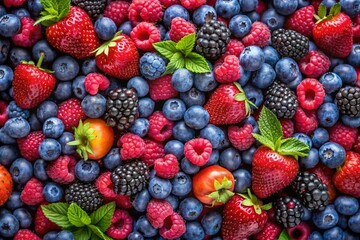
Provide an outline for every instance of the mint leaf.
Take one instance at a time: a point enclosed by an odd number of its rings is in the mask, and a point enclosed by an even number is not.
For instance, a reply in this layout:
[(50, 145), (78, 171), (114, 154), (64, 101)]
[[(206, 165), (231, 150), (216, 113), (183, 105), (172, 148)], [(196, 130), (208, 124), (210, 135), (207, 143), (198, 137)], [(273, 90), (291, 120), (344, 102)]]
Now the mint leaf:
[(275, 144), (277, 140), (283, 136), (282, 129), (281, 125), (275, 114), (270, 110), (264, 106), (260, 114), (259, 120), (258, 123), (261, 135), (266, 138), (271, 142)]
[(71, 203), (68, 209), (67, 215), (69, 220), (74, 226), (78, 227), (82, 227), (91, 223), (91, 219), (87, 213), (76, 204), (75, 203)]
[(278, 239), (279, 240), (291, 240), (291, 239), (286, 230), (284, 229), (281, 233)]
[(320, 4), (318, 10), (318, 15), (320, 18), (321, 19), (325, 18), (327, 14), (327, 10), (325, 5), (324, 4)]
[(331, 7), (330, 12), (330, 14), (334, 16), (338, 15), (341, 11), (341, 5), (339, 2), (335, 4)]
[(69, 206), (67, 203), (52, 203), (54, 204), (45, 205), (41, 206), (42, 210), (44, 214), (51, 222), (55, 223), (62, 228), (69, 228), (73, 226), (73, 225), (69, 220), (67, 216), (67, 213)]
[(94, 233), (92, 233), (91, 238), (91, 240), (101, 240), (103, 239), (99, 237)]
[(185, 66), (185, 64), (183, 56), (180, 52), (176, 52), (170, 60), (171, 61), (167, 64), (165, 72), (162, 74), (164, 75), (173, 73), (176, 70)]
[(90, 229), (88, 227), (84, 226), (84, 227), (78, 228), (74, 231), (72, 232), (73, 234), (75, 239), (78, 240), (84, 240), (93, 239), (91, 238), (90, 238), (92, 233)]
[(205, 73), (210, 72), (210, 69), (208, 64), (205, 58), (199, 54), (194, 52), (192, 52), (188, 54), (185, 60), (185, 68), (194, 73)]
[(92, 232), (100, 238), (104, 240), (111, 240), (111, 238), (109, 237), (104, 233), (97, 227), (93, 225), (88, 225), (88, 226)]
[(196, 34), (194, 33), (187, 35), (182, 38), (176, 45), (176, 49), (180, 51), (186, 56), (190, 53), (191, 53), (194, 47), (196, 39)]
[(153, 46), (161, 55), (170, 60), (176, 52), (178, 52), (177, 48), (176, 47), (176, 43), (170, 40), (165, 41), (159, 42), (153, 44)]
[(92, 224), (98, 227), (101, 231), (105, 232), (109, 227), (111, 223), (112, 217), (114, 213), (116, 206), (115, 202), (112, 202), (102, 206), (90, 215), (91, 221)]
[(293, 138), (286, 138), (288, 139), (283, 139), (279, 148), (277, 151), (279, 154), (284, 155), (289, 155), (293, 156), (297, 159), (300, 155), (300, 157), (305, 157), (308, 155), (310, 148), (309, 150), (309, 146), (297, 139)]
[(252, 134), (254, 138), (260, 142), (261, 144), (265, 145), (270, 148), (274, 151), (275, 151), (275, 144), (272, 142), (267, 138), (261, 135), (254, 133)]

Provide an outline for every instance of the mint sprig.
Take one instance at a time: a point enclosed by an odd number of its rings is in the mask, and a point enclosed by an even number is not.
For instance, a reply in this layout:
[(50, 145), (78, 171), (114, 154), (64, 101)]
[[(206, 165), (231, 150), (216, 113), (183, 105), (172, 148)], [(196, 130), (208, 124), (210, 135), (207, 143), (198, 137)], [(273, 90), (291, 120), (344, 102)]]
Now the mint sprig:
[(39, 24), (40, 23), (46, 27), (58, 22), (68, 15), (70, 11), (70, 4), (71, 0), (61, 0), (63, 1), (55, 0), (42, 0), (40, 1), (44, 9), (40, 14), (41, 15), (39, 19), (35, 22), (35, 24)]
[(107, 240), (111, 240), (111, 238), (104, 233), (110, 226), (112, 217), (114, 213), (116, 207), (115, 202), (111, 202), (101, 207), (94, 212), (90, 216), (80, 207), (74, 203), (69, 204), (65, 203), (55, 203), (47, 205), (42, 206), (42, 210), (45, 216), (51, 221), (55, 223), (63, 229), (69, 230), (73, 233), (76, 240), (100, 239)]
[(196, 34), (192, 33), (183, 37), (179, 42), (175, 42), (170, 40), (159, 42), (153, 44), (154, 48), (163, 56), (169, 60), (164, 75), (173, 73), (176, 69), (185, 68), (194, 73), (205, 73), (210, 72), (210, 68), (205, 58), (199, 54), (192, 51), (195, 45), (196, 39)]
[(310, 151), (309, 146), (299, 140), (295, 138), (291, 138), (283, 139), (283, 134), (281, 125), (275, 114), (270, 110), (264, 106), (260, 114), (258, 123), (260, 134), (252, 133), (253, 137), (261, 143), (281, 155), (293, 156), (294, 158), (298, 159), (298, 157), (306, 157)]

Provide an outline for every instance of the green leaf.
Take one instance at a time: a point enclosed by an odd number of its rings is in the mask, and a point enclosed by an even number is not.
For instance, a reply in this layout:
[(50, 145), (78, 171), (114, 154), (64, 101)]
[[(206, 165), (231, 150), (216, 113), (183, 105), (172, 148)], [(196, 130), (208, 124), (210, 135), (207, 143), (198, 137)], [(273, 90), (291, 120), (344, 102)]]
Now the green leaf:
[(279, 240), (291, 240), (291, 239), (286, 230), (284, 229), (281, 233), (278, 239)]
[(78, 227), (82, 227), (91, 223), (91, 219), (87, 213), (80, 207), (76, 204), (75, 203), (71, 203), (68, 209), (67, 215), (69, 220), (74, 226)]
[(283, 136), (282, 129), (281, 125), (277, 117), (272, 111), (265, 107), (263, 107), (262, 111), (261, 111), (258, 123), (261, 135), (266, 138), (271, 142), (275, 144), (277, 140)]
[(101, 240), (103, 239), (99, 237), (94, 233), (92, 233), (91, 238), (91, 240)]
[(339, 2), (335, 4), (330, 8), (330, 12), (329, 14), (333, 16), (335, 16), (341, 12), (341, 5)]
[(195, 53), (196, 52), (192, 52), (188, 54), (185, 60), (185, 68), (194, 73), (205, 73), (210, 72), (210, 69), (208, 64), (204, 57), (199, 54)]
[(105, 232), (109, 227), (111, 223), (112, 217), (114, 213), (116, 206), (115, 202), (111, 202), (107, 204), (102, 206), (90, 215), (91, 221), (92, 224), (98, 227), (101, 231)]
[(237, 101), (245, 101), (246, 100), (246, 96), (244, 92), (242, 92), (237, 94), (234, 96), (234, 99)]
[(72, 232), (74, 236), (75, 240), (87, 240), (92, 239), (91, 236), (92, 232), (91, 231), (88, 227), (84, 226), (85, 227), (78, 228), (74, 231)]
[(176, 70), (184, 67), (185, 65), (185, 63), (182, 54), (179, 52), (178, 52), (174, 54), (170, 60), (171, 61), (167, 64), (165, 72), (162, 74), (164, 75), (173, 73)]
[(51, 221), (55, 223), (62, 228), (69, 228), (73, 226), (73, 225), (69, 220), (67, 216), (67, 213), (69, 206), (67, 203), (52, 203), (54, 204), (45, 205), (41, 206), (43, 212), (46, 217)]
[(254, 133), (252, 134), (255, 139), (258, 140), (261, 144), (265, 145), (274, 151), (275, 151), (275, 144), (272, 142), (267, 138), (261, 135)]
[(325, 18), (327, 14), (327, 10), (325, 5), (321, 3), (318, 8), (318, 15), (320, 18), (321, 19)]
[(300, 157), (305, 157), (308, 155), (309, 151), (309, 146), (297, 139), (293, 138), (288, 138), (281, 141), (281, 144), (277, 152), (282, 155), (289, 155), (293, 156), (297, 159), (300, 155)]
[(41, 17), (34, 23), (36, 24), (41, 23), (45, 26), (49, 26), (60, 21), (69, 14), (70, 10), (70, 4), (71, 0), (64, 0), (60, 1), (56, 0), (41, 0), (41, 3), (44, 8), (44, 10), (40, 13)]
[(88, 225), (88, 226), (92, 232), (98, 236), (100, 238), (104, 240), (111, 240), (111, 238), (109, 237), (96, 226), (94, 225)]
[(170, 40), (165, 41), (159, 42), (153, 44), (153, 46), (161, 55), (170, 60), (176, 52), (178, 52), (177, 48), (176, 47), (176, 43)]
[(196, 34), (194, 33), (187, 35), (182, 38), (176, 45), (176, 49), (180, 51), (186, 56), (190, 53), (191, 53), (194, 47), (196, 39)]

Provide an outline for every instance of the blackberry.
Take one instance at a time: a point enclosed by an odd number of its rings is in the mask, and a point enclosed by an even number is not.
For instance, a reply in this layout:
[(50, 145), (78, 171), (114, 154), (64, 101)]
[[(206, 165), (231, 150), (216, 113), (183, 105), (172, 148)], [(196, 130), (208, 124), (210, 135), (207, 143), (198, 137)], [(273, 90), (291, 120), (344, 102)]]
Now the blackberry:
[(336, 95), (336, 103), (339, 109), (342, 114), (347, 115), (351, 117), (356, 117), (360, 116), (360, 88), (356, 87), (344, 87), (346, 88), (341, 88), (337, 94)]
[(274, 205), (274, 210), (275, 218), (278, 223), (282, 225), (286, 228), (290, 228), (295, 226), (301, 223), (302, 219), (301, 219), (304, 212), (304, 211), (303, 207), (298, 199), (292, 197), (286, 196), (287, 197), (282, 197), (277, 200)]
[(134, 160), (136, 161), (127, 162), (119, 166), (112, 172), (111, 179), (114, 185), (114, 189), (115, 193), (123, 195), (127, 195), (131, 196), (141, 191), (146, 187), (146, 183), (149, 178), (149, 172), (147, 167), (144, 162), (139, 160)]
[(329, 197), (327, 185), (324, 183), (322, 181), (316, 174), (307, 172), (299, 172), (297, 176), (293, 182), (292, 182), (291, 186), (295, 193), (297, 195), (304, 206), (311, 210), (316, 210), (323, 211), (328, 204)]
[(266, 93), (265, 98), (265, 106), (267, 107), (277, 115), (277, 117), (291, 119), (294, 115), (298, 106), (298, 101), (296, 96), (293, 91), (291, 91), (285, 84), (275, 81), (272, 86), (270, 86)]
[(88, 13), (89, 17), (93, 19), (95, 19), (104, 12), (105, 9), (107, 4), (107, 0), (72, 0), (72, 4), (81, 8)]
[(65, 191), (65, 199), (68, 204), (72, 203), (76, 203), (78, 205), (85, 211), (89, 213), (90, 213), (96, 210), (102, 205), (103, 201), (102, 195), (100, 193), (97, 189), (95, 185), (91, 183), (87, 183), (78, 182), (71, 184)]
[(124, 131), (131, 127), (131, 126), (138, 117), (138, 99), (137, 94), (135, 89), (131, 88), (132, 89), (124, 88), (119, 88), (110, 91), (108, 95), (105, 118), (109, 126), (113, 127), (117, 127), (117, 130)]
[(214, 20), (211, 15), (207, 17), (207, 21), (200, 29), (197, 33), (195, 50), (206, 58), (210, 60), (216, 60), (226, 51), (226, 47), (230, 39), (230, 35), (231, 35), (230, 31), (224, 23), (220, 21)]
[(287, 30), (280, 28), (282, 29), (275, 30), (272, 34), (272, 46), (278, 51), (280, 55), (293, 58), (294, 60), (298, 60), (305, 56), (308, 53), (309, 49), (309, 42), (308, 38), (297, 32), (292, 30)]

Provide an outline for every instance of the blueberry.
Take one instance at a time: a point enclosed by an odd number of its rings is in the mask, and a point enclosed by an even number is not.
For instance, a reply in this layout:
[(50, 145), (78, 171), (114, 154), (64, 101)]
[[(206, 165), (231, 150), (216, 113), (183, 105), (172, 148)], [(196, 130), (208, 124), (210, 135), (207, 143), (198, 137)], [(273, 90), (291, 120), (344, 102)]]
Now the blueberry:
[(252, 23), (249, 17), (245, 15), (240, 14), (232, 17), (229, 24), (229, 28), (231, 32), (232, 35), (236, 37), (241, 38), (245, 36), (249, 33), (251, 29)]
[(220, 128), (212, 124), (208, 124), (207, 126), (200, 131), (200, 137), (207, 139), (211, 142), (213, 148), (215, 149), (220, 148), (223, 142), (224, 140), (225, 142), (225, 135), (224, 131)]
[(303, 133), (295, 133), (293, 136), (293, 138), (295, 138), (299, 140), (309, 146), (310, 149), (312, 146), (312, 142), (309, 136)]
[(67, 230), (63, 230), (58, 233), (56, 238), (54, 239), (57, 240), (74, 240), (74, 236), (73, 233)]
[(341, 195), (343, 196), (338, 196), (335, 200), (334, 204), (335, 208), (338, 212), (338, 213), (349, 216), (354, 215), (359, 209), (359, 203), (357, 199), (353, 197), (349, 196), (347, 196)]
[(340, 145), (334, 142), (327, 142), (320, 147), (319, 151), (319, 155), (321, 162), (325, 165), (330, 168), (335, 168), (339, 166), (345, 161), (346, 153), (345, 149)]
[(278, 29), (283, 27), (285, 21), (285, 17), (276, 12), (276, 10), (272, 8), (269, 8), (263, 13), (261, 21), (267, 25), (271, 31)]
[(166, 36), (166, 33), (167, 31), (164, 25), (163, 24), (159, 24), (160, 23), (156, 24), (156, 25), (160, 32), (161, 40), (163, 41)]
[(329, 94), (333, 93), (340, 89), (342, 85), (342, 80), (338, 74), (331, 72), (327, 72), (329, 73), (326, 73), (320, 77), (319, 81), (323, 86), (326, 93)]
[(116, 25), (112, 19), (105, 17), (101, 17), (96, 20), (94, 25), (95, 31), (98, 37), (103, 40), (109, 40), (113, 38), (117, 30), (117, 29)]
[(9, 238), (14, 236), (15, 234), (19, 229), (19, 222), (15, 216), (11, 214), (7, 213), (6, 214), (0, 215), (0, 236)]
[(250, 71), (246, 71), (240, 64), (240, 78), (241, 79), (237, 80), (241, 86), (245, 86), (249, 80), (251, 76), (251, 72)]
[(157, 229), (153, 227), (152, 226), (148, 220), (147, 220), (146, 216), (141, 216), (136, 222), (134, 228), (135, 229), (141, 233), (142, 233), (144, 237), (153, 237), (157, 235)]
[(213, 71), (211, 71), (207, 73), (195, 74), (194, 79), (194, 86), (199, 90), (203, 92), (208, 92), (214, 90), (218, 84), (216, 80), (215, 79)]
[(90, 73), (93, 73), (98, 72), (97, 65), (96, 67), (96, 62), (94, 58), (90, 58), (92, 59), (87, 59), (82, 63), (81, 68), (82, 74), (87, 75)]
[(56, 57), (56, 52), (51, 46), (48, 42), (47, 40), (41, 40), (34, 44), (34, 45), (32, 49), (32, 55), (34, 59), (34, 60), (38, 61), (40, 58), (41, 54), (45, 54), (44, 55), (43, 63), (49, 63), (53, 62)]
[(132, 125), (129, 130), (133, 133), (141, 137), (145, 137), (147, 134), (149, 130), (149, 123), (148, 119), (144, 118), (137, 118)]
[(55, 72), (54, 74), (57, 79), (58, 80), (62, 81), (66, 81), (70, 80), (74, 78), (78, 75), (80, 69), (79, 65), (75, 59), (69, 56), (61, 56), (56, 59), (53, 64), (52, 68)]
[(344, 233), (344, 240), (359, 240), (359, 238), (358, 234), (354, 233), (349, 230), (346, 230)]
[(323, 235), (323, 239), (326, 240), (343, 240), (343, 234), (344, 234), (343, 230), (339, 227), (334, 227), (328, 230), (324, 231)]
[(15, 141), (17, 140), (11, 137), (7, 134), (5, 133), (4, 128), (0, 128), (0, 143), (7, 144), (13, 144), (18, 143)]
[(5, 6), (0, 6), (0, 16), (2, 16), (6, 14), (6, 10)]
[(240, 12), (240, 4), (238, 0), (217, 0), (215, 6), (216, 13), (220, 16), (224, 18), (231, 18)]
[(187, 222), (186, 225), (186, 230), (183, 236), (182, 237), (187, 240), (202, 240), (205, 238), (205, 234), (204, 230), (199, 222), (197, 222), (193, 221), (195, 222)]
[(139, 97), (145, 97), (149, 92), (149, 86), (147, 82), (144, 78), (137, 76), (130, 79), (127, 84), (127, 88), (133, 88), (136, 90), (138, 98)]
[(175, 155), (177, 159), (181, 159), (184, 155), (184, 144), (181, 142), (177, 140), (171, 140), (167, 142), (164, 147), (164, 150), (166, 154), (171, 154)]
[(273, 67), (274, 67), (277, 62), (279, 61), (280, 57), (280, 56), (276, 50), (273, 47), (269, 46), (265, 46), (263, 49), (265, 56), (265, 62)]
[(246, 193), (248, 188), (252, 187), (251, 186), (251, 179), (252, 175), (251, 174), (248, 170), (244, 169), (239, 169), (235, 171), (234, 170), (233, 175), (235, 179), (234, 187), (234, 191), (238, 193)]
[(347, 59), (350, 65), (352, 65), (354, 67), (359, 67), (360, 65), (360, 44), (353, 44), (352, 49), (352, 50), (348, 56)]
[(231, 147), (224, 150), (220, 155), (220, 165), (229, 170), (229, 171), (233, 171), (237, 169), (238, 169), (241, 164), (241, 160), (240, 153), (235, 149)]
[(360, 13), (360, 0), (340, 0), (341, 7), (344, 12), (348, 15), (353, 18), (354, 17), (358, 14)]
[(264, 62), (265, 59), (263, 50), (260, 47), (256, 46), (249, 46), (244, 49), (240, 56), (240, 63), (244, 70), (251, 71), (255, 71), (259, 69), (261, 69), (260, 68)]
[(46, 165), (47, 165), (46, 161), (42, 159), (39, 159), (35, 161), (34, 166), (34, 176), (38, 179), (42, 181), (46, 181), (48, 178), (46, 171)]
[(16, 138), (22, 138), (28, 135), (30, 131), (30, 126), (29, 124), (24, 118), (20, 117), (15, 117), (17, 118), (12, 118), (7, 120), (4, 126), (4, 129), (5, 133), (11, 137)]
[(122, 33), (127, 35), (130, 36), (130, 34), (133, 28), (131, 23), (130, 21), (126, 21), (124, 22), (119, 26), (118, 31), (122, 31)]
[(350, 117), (346, 115), (342, 115), (341, 118), (342, 121), (344, 125), (346, 125), (352, 128), (356, 128), (360, 127), (360, 117)]
[(313, 212), (312, 220), (316, 227), (320, 229), (329, 229), (333, 227), (337, 224), (339, 217), (334, 207), (334, 205), (329, 205), (322, 211), (317, 211)]
[(187, 107), (190, 107), (196, 105), (203, 106), (205, 102), (205, 94), (195, 88), (193, 88), (188, 91), (184, 93), (180, 93), (180, 98), (183, 100)]
[(42, 4), (41, 5), (41, 0), (28, 0), (28, 8), (31, 14), (35, 16), (39, 16), (41, 11), (43, 11), (44, 10)]
[(203, 216), (201, 220), (201, 224), (206, 234), (212, 236), (218, 233), (220, 230), (222, 223), (222, 215), (217, 211), (210, 211)]
[(155, 177), (150, 180), (148, 190), (152, 197), (158, 199), (163, 199), (170, 195), (170, 194), (172, 190), (172, 185), (170, 181), (166, 179), (164, 179), (157, 177)]
[(52, 161), (56, 159), (60, 156), (61, 152), (61, 146), (59, 142), (54, 139), (48, 138), (47, 138), (40, 143), (39, 149), (39, 153), (41, 158), (47, 161)]
[(5, 166), (10, 166), (10, 165), (15, 159), (19, 157), (19, 153), (17, 147), (14, 145), (3, 145), (1, 146), (0, 147), (0, 163)]
[(141, 233), (140, 233), (136, 231), (135, 232), (131, 232), (128, 236), (128, 240), (144, 240), (144, 238)]
[(87, 95), (87, 93), (85, 89), (84, 80), (85, 82), (85, 76), (77, 76), (73, 82), (72, 87), (73, 94), (77, 97), (77, 98), (82, 99)]
[(51, 117), (46, 120), (43, 125), (43, 132), (45, 136), (45, 137), (54, 138), (58, 138), (63, 134), (64, 130), (64, 125), (62, 121), (58, 118), (54, 117)]
[(193, 106), (192, 106), (187, 109), (184, 115), (184, 120), (187, 126), (193, 129), (198, 130), (203, 128), (208, 124), (210, 117), (209, 113), (202, 107), (200, 106), (195, 106), (197, 105)]
[(162, 108), (162, 111), (165, 117), (170, 120), (175, 121), (181, 120), (184, 116), (186, 109), (185, 103), (181, 100), (177, 98), (171, 98), (173, 99), (168, 99), (164, 104)]
[(307, 208), (303, 206), (303, 210), (304, 210), (303, 214), (301, 218), (302, 221), (307, 221), (311, 220), (312, 216), (312, 212)]
[(192, 17), (193, 21), (197, 26), (201, 26), (205, 24), (206, 22), (206, 20), (210, 13), (211, 14), (213, 15), (212, 19), (216, 20), (217, 16), (216, 12), (214, 8), (208, 5), (202, 5), (194, 11)]
[(33, 173), (33, 167), (31, 163), (23, 158), (18, 158), (12, 163), (10, 169), (10, 173), (12, 177), (13, 181), (19, 184), (25, 184), (32, 177)]
[(255, 89), (258, 90), (265, 89), (272, 85), (275, 80), (276, 76), (276, 73), (272, 66), (266, 63), (264, 63), (260, 68), (260, 69), (255, 72), (252, 79), (252, 84), (259, 89)]
[(339, 118), (339, 110), (336, 104), (332, 103), (325, 103), (321, 105), (317, 111), (317, 117), (320, 125), (324, 127), (331, 127), (335, 125)]
[(19, 208), (23, 206), (24, 204), (21, 199), (21, 197), (20, 199), (21, 193), (17, 191), (13, 191), (8, 199), (6, 203), (6, 207), (11, 210), (14, 210)]
[(14, 67), (21, 63), (23, 61), (29, 61), (31, 60), (31, 56), (29, 52), (26, 49), (15, 47), (10, 50), (10, 60), (12, 64)]
[(11, 37), (18, 33), (21, 27), (21, 23), (19, 17), (13, 14), (6, 14), (0, 17), (0, 35), (4, 37)]
[(35, 113), (33, 113), (32, 115), (31, 113), (29, 120), (28, 119), (31, 129), (34, 131), (38, 131), (42, 129), (42, 125), (38, 118), (37, 117)]
[(314, 167), (318, 164), (319, 160), (319, 154), (317, 149), (315, 148), (311, 148), (309, 152), (308, 156), (299, 158), (299, 162), (300, 166), (306, 169), (310, 169)]
[(54, 231), (49, 231), (51, 232), (46, 233), (43, 238), (43, 240), (55, 240), (57, 236), (58, 232)]
[(72, 83), (68, 81), (66, 82), (58, 82), (54, 91), (54, 95), (56, 99), (56, 100), (61, 101), (65, 100), (71, 97), (72, 93)]
[(73, 134), (69, 132), (63, 132), (61, 136), (60, 136), (58, 140), (61, 145), (62, 154), (69, 155), (74, 154), (76, 150), (76, 146), (73, 146), (67, 145), (67, 143), (75, 140), (75, 138)]
[(192, 175), (196, 173), (200, 170), (200, 167), (192, 163), (185, 157), (181, 160), (181, 163), (180, 163), (182, 171), (186, 173), (187, 174)]
[(322, 234), (317, 231), (313, 231), (313, 233), (312, 231), (309, 237), (309, 240), (323, 240)]
[(195, 198), (189, 197), (190, 198), (186, 198), (180, 202), (179, 208), (179, 212), (184, 219), (188, 221), (196, 220), (200, 215), (203, 209), (203, 206), (201, 202)]
[(8, 118), (21, 117), (25, 118), (23, 119), (28, 119), (30, 115), (29, 110), (26, 110), (21, 108), (17, 105), (15, 101), (11, 101), (8, 106), (6, 110), (7, 116), (8, 114)]
[(57, 202), (61, 200), (63, 196), (64, 192), (63, 188), (58, 184), (56, 183), (50, 182), (46, 184), (43, 189), (43, 195), (46, 201), (51, 202)]
[(273, 5), (276, 11), (281, 14), (284, 15), (290, 15), (291, 13), (295, 12), (298, 6), (298, 0), (293, 1), (283, 0), (274, 0), (273, 3)]
[(179, 172), (171, 181), (172, 187), (172, 191), (171, 193), (176, 196), (182, 197), (185, 196), (190, 193), (190, 192), (192, 188), (192, 182), (190, 177), (186, 174), (182, 172)]
[(181, 69), (177, 69), (173, 74), (171, 80), (171, 82), (175, 90), (179, 92), (185, 92), (189, 91), (192, 87), (194, 82), (194, 77), (193, 73), (188, 70), (184, 68), (179, 68)]
[(145, 212), (146, 210), (146, 208), (151, 198), (149, 191), (146, 189), (144, 189), (136, 195), (134, 200), (133, 200), (132, 204), (135, 210), (139, 212)]
[(333, 72), (339, 76), (345, 84), (354, 85), (357, 79), (357, 75), (356, 71), (353, 66), (352, 66), (348, 64), (338, 64), (333, 70)]
[(15, 210), (14, 210), (13, 214), (17, 219), (19, 222), (19, 224), (20, 228), (29, 228), (31, 226), (32, 222), (32, 217), (28, 210), (27, 210), (24, 208), (19, 208)]
[(56, 117), (58, 112), (58, 107), (56, 103), (52, 101), (45, 101), (41, 103), (37, 109), (37, 119), (43, 122), (47, 119), (52, 117)]
[(104, 158), (103, 161), (104, 167), (109, 170), (112, 171), (118, 166), (121, 164), (122, 160), (121, 160), (119, 148), (112, 148), (107, 154)]
[(90, 118), (98, 118), (102, 116), (105, 113), (106, 109), (106, 98), (100, 94), (95, 94), (97, 95), (86, 95), (84, 99), (82, 100), (81, 105), (86, 116), (87, 116)]
[(260, 14), (255, 11), (250, 12), (246, 13), (246, 17), (247, 15), (250, 19), (252, 23), (257, 22), (255, 21), (260, 21)]
[(243, 12), (248, 12), (255, 11), (258, 4), (258, 0), (247, 0), (245, 1), (239, 1), (240, 3), (242, 13)]
[(184, 121), (180, 121), (176, 123), (173, 129), (173, 137), (178, 140), (184, 142), (186, 142), (194, 138), (195, 136), (195, 132), (192, 128), (188, 127)]
[(82, 160), (78, 161), (75, 167), (75, 174), (78, 179), (83, 182), (91, 182), (95, 180), (99, 174), (100, 172), (100, 167), (97, 161), (88, 160), (88, 161), (87, 161)]
[(6, 39), (0, 39), (0, 64), (6, 63), (4, 62), (6, 61), (9, 54), (10, 46), (10, 42), (9, 40), (5, 38)]
[(159, 55), (155, 53), (146, 52), (140, 59), (140, 71), (143, 76), (147, 79), (150, 80), (154, 80), (160, 77), (165, 71), (166, 67), (166, 63), (164, 59)]
[(188, 21), (190, 18), (189, 12), (182, 6), (177, 4), (176, 4), (167, 8), (164, 13), (163, 20), (164, 23), (167, 28), (170, 28), (172, 19), (176, 17), (180, 17)]
[(299, 68), (297, 64), (292, 58), (285, 57), (281, 59), (276, 63), (275, 69), (277, 77), (283, 82), (285, 83), (289, 83), (293, 81), (297, 76), (299, 72)]
[(357, 212), (357, 213), (349, 218), (348, 225), (351, 231), (353, 231), (355, 233), (360, 233), (360, 212)]
[(242, 123), (243, 125), (248, 124), (250, 124), (251, 125), (253, 130), (251, 131), (254, 133), (260, 133), (256, 119), (253, 116), (249, 116), (243, 120)]
[(138, 107), (139, 109), (139, 117), (147, 118), (148, 117), (154, 112), (155, 107), (155, 103), (151, 98), (145, 97), (147, 98), (141, 98), (139, 101)]
[(10, 88), (13, 79), (14, 73), (13, 75), (13, 71), (9, 66), (5, 65), (0, 65), (0, 91), (4, 91)]
[(314, 147), (318, 148), (328, 141), (329, 139), (329, 134), (327, 130), (323, 128), (317, 128), (313, 133), (312, 140), (311, 138)]

